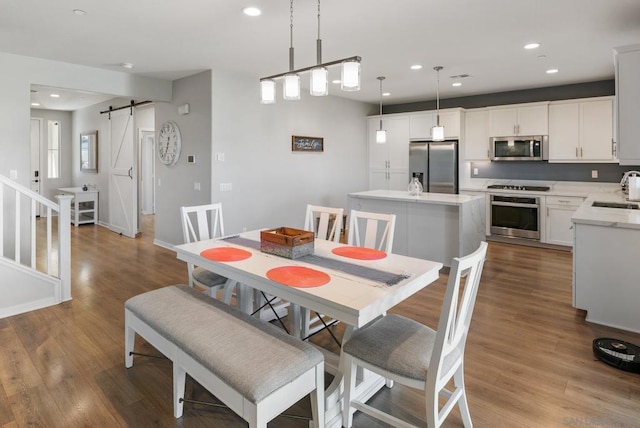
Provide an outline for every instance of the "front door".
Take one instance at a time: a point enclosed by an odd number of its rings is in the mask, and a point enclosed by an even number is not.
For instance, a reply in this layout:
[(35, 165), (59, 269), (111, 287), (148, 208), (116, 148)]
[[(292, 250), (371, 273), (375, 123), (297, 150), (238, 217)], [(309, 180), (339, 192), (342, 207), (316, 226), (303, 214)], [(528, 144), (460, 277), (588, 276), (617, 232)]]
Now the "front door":
[[(31, 118), (30, 145), (30, 189), (36, 193), (41, 194), (41, 179), (40, 168), (42, 119), (38, 118)], [(39, 204), (35, 215), (40, 216), (41, 214), (41, 207)]]
[(110, 230), (135, 239), (138, 228), (137, 201), (137, 157), (135, 131), (135, 108), (113, 111), (110, 115), (110, 147), (111, 153), (109, 191), (109, 212)]

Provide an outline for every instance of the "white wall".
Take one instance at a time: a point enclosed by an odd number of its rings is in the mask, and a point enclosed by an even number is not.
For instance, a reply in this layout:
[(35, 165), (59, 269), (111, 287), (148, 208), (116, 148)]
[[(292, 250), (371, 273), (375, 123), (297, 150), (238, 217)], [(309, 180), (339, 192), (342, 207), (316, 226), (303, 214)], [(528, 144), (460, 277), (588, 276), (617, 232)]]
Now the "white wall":
[[(280, 97), (274, 105), (260, 105), (259, 100), (259, 85), (257, 79), (217, 70), (213, 71), (213, 152), (224, 154), (225, 162), (212, 161), (212, 200), (223, 204), (226, 232), (235, 233), (256, 228), (285, 226), (302, 227), (307, 203), (347, 208), (347, 193), (367, 190), (367, 158), (366, 115), (372, 113), (372, 106), (333, 96), (312, 98), (305, 90), (300, 101), (284, 101)], [(291, 152), (291, 135), (324, 137), (324, 152), (314, 153)], [(231, 183), (233, 191), (220, 192), (220, 183)]]

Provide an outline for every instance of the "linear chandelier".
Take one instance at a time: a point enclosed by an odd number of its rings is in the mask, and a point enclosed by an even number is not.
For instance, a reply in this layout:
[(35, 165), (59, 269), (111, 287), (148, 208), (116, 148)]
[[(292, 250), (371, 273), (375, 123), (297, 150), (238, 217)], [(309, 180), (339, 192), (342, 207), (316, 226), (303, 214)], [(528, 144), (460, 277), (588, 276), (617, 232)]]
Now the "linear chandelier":
[(317, 58), (317, 64), (309, 67), (294, 69), (293, 22), (293, 0), (290, 0), (290, 36), (289, 59), (289, 71), (261, 78), (260, 83), (261, 104), (272, 104), (276, 102), (276, 79), (283, 79), (283, 100), (300, 100), (300, 73), (310, 72), (310, 95), (315, 96), (328, 96), (328, 67), (341, 64), (341, 90), (346, 91), (358, 91), (360, 87), (360, 65), (361, 59), (359, 55), (323, 63), (322, 59), (322, 41), (320, 37), (320, 0), (317, 7), (318, 33), (316, 42)]

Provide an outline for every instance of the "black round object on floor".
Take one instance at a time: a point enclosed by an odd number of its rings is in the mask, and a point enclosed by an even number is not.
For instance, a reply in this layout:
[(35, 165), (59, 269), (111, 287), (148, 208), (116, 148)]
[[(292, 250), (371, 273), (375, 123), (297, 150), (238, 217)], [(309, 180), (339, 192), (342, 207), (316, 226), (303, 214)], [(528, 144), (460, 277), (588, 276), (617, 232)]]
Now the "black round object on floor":
[(625, 371), (640, 373), (640, 347), (630, 343), (621, 340), (610, 338), (597, 338), (593, 340), (593, 352), (596, 357), (607, 364)]

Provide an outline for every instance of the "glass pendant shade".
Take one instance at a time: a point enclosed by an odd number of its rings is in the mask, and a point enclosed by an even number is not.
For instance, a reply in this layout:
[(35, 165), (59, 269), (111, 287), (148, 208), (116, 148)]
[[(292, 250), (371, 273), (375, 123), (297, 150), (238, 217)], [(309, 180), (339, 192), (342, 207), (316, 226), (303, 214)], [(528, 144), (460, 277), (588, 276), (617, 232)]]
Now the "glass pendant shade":
[(356, 91), (360, 90), (360, 62), (355, 60), (350, 60), (342, 62), (341, 83), (341, 89), (345, 91)]
[(319, 67), (311, 70), (310, 75), (310, 94), (313, 96), (328, 96), (328, 70), (324, 67)]
[(283, 89), (283, 98), (286, 100), (300, 100), (300, 78), (298, 74), (288, 74), (284, 76)]
[(271, 79), (260, 80), (260, 88), (261, 98), (260, 102), (263, 104), (271, 104), (275, 103), (276, 85), (275, 80)]
[(433, 141), (444, 141), (444, 127), (442, 126), (433, 126), (431, 129), (431, 136)]
[(381, 129), (376, 131), (376, 143), (381, 144), (386, 143), (386, 130), (383, 130)]

